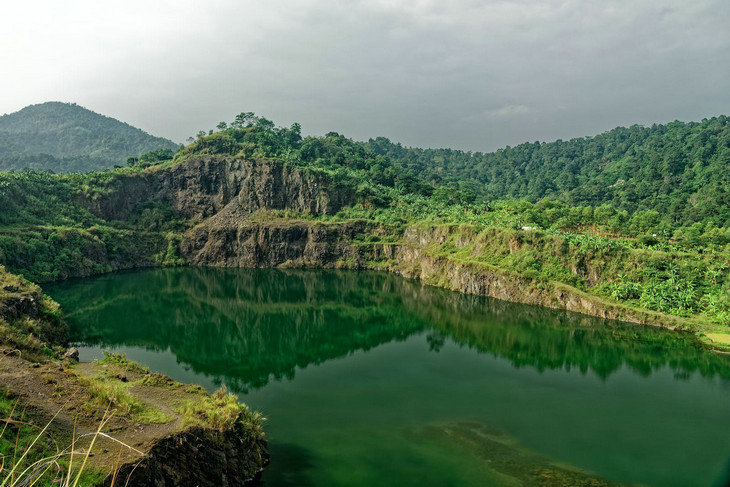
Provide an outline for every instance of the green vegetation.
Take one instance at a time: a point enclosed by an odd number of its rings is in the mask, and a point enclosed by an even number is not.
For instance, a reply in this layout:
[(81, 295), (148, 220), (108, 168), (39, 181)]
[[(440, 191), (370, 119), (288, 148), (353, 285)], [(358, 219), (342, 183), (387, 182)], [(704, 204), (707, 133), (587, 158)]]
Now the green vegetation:
[[(298, 167), (327, 172), (335, 176), (338, 184), (355, 188), (366, 213), (360, 214), (387, 222), (389, 216), (407, 222), (434, 219), (445, 222), (523, 226), (584, 231), (588, 225), (591, 231), (613, 236), (639, 238), (648, 246), (662, 242), (683, 242), (690, 246), (705, 245), (725, 246), (730, 243), (730, 181), (724, 168), (730, 161), (730, 118), (723, 117), (687, 124), (679, 122), (649, 127), (619, 128), (598, 136), (580, 138), (565, 142), (526, 144), (489, 154), (444, 150), (407, 149), (380, 138), (361, 144), (334, 132), (318, 137), (301, 138), (299, 125), (278, 129), (269, 120), (245, 113), (229, 128), (201, 137), (176, 155), (175, 160), (180, 161), (194, 155), (222, 155), (281, 160)], [(574, 172), (571, 183), (558, 187), (555, 182), (566, 179)], [(489, 215), (498, 209), (506, 209), (506, 214)], [(543, 188), (551, 180), (553, 191)]]
[(525, 230), (492, 226), (443, 225), (435, 228), (444, 235), (445, 242), (432, 246), (430, 253), (462, 263), (511, 271), (536, 283), (559, 282), (634, 308), (651, 310), (691, 319), (693, 323), (709, 326), (718, 325), (724, 328), (730, 325), (730, 281), (727, 276), (730, 265), (730, 255), (726, 249), (709, 248), (693, 249), (685, 245), (663, 244), (647, 245), (637, 241), (554, 230)]
[[(297, 369), (319, 364), (429, 331), (433, 350), (448, 339), (486, 353), (503, 357), (517, 366), (530, 366), (540, 370), (571, 368), (592, 371), (600, 377), (609, 377), (624, 366), (645, 375), (668, 366), (680, 375), (698, 371), (703, 375), (730, 378), (730, 361), (720, 354), (707, 353), (690, 333), (671, 333), (654, 327), (619, 325), (596, 318), (544, 308), (454, 293), (383, 273), (363, 271), (354, 272), (201, 268), (176, 269), (172, 268), (125, 273), (52, 286), (51, 292), (71, 313), (68, 318), (73, 335), (89, 346), (112, 347), (134, 346), (166, 351), (198, 373), (218, 380), (238, 394), (266, 386), (272, 380), (295, 377)], [(130, 321), (128, 310), (145, 309)], [(164, 379), (148, 375), (150, 381), (166, 384)]]
[(26, 169), (47, 170), (55, 172), (83, 172), (108, 168), (125, 163), (128, 157), (137, 157), (151, 151), (174, 151), (179, 147), (170, 140), (152, 136), (123, 122), (96, 113), (74, 104), (55, 102), (29, 106), (17, 112), (0, 117), (0, 170), (19, 170)]
[(64, 487), (95, 485), (103, 480), (105, 475), (94, 468), (78, 467), (84, 457), (84, 452), (75, 450), (74, 438), (67, 438), (54, 429), (53, 421), (46, 424), (34, 417), (33, 412), (28, 410), (20, 404), (18, 397), (3, 387), (0, 391), (0, 416), (2, 423), (0, 430), (0, 485), (10, 487), (31, 485), (44, 486), (56, 485)]
[(178, 411), (182, 416), (184, 424), (189, 425), (212, 427), (221, 431), (231, 428), (238, 423), (244, 426), (252, 435), (256, 441), (262, 442), (264, 436), (262, 427), (264, 419), (258, 412), (251, 412), (246, 405), (239, 403), (236, 395), (227, 393), (224, 387), (216, 391), (212, 396), (202, 392), (201, 398), (185, 401)]
[[(0, 354), (3, 358), (0, 374), (5, 378), (0, 393), (0, 481), (2, 486), (40, 485), (96, 485), (110, 472), (119, 467), (118, 449), (124, 448), (142, 454), (129, 444), (133, 435), (136, 441), (155, 441), (170, 434), (177, 434), (190, 424), (223, 432), (235, 427), (243, 439), (263, 445), (262, 419), (226, 394), (211, 396), (197, 386), (185, 386), (148, 370), (120, 355), (110, 354), (97, 363), (79, 364), (65, 356), (68, 330), (60, 315), (58, 304), (40, 292), (40, 288), (22, 277), (9, 273), (0, 265)], [(85, 464), (98, 436), (101, 444), (90, 464)], [(184, 404), (184, 413), (172, 413), (180, 404)]]
[(38, 286), (19, 276), (7, 272), (4, 267), (0, 265), (0, 343), (22, 351), (29, 360), (44, 360), (60, 350), (57, 346), (65, 344), (67, 337), (67, 331), (62, 323), (58, 304), (47, 296), (43, 294)]
[[(179, 249), (194, 222), (184, 218), (163, 199), (147, 199), (116, 219), (102, 219), (93, 211), (130, 179), (151, 177), (193, 158), (234, 157), (285, 165), (326, 182), (321, 191), (345, 195), (346, 205), (328, 214), (297, 213), (285, 208), (254, 213), (251, 220), (273, 218), (314, 220), (333, 223), (358, 220), (368, 223), (352, 243), (364, 248), (401, 241), (405, 228), (448, 229), (444, 242), (427, 250), (433, 255), (482, 268), (514, 273), (540, 287), (552, 282), (566, 285), (632, 309), (669, 314), (724, 341), (730, 325), (730, 205), (730, 182), (724, 169), (730, 153), (730, 124), (726, 116), (700, 122), (621, 128), (594, 137), (547, 144), (525, 144), (486, 155), (455, 151), (408, 149), (380, 138), (361, 144), (331, 131), (323, 137), (302, 137), (299, 124), (279, 128), (269, 120), (244, 111), (231, 123), (220, 123), (216, 131), (202, 132), (191, 144), (174, 154), (164, 149), (129, 161), (129, 166), (96, 173), (56, 175), (31, 171), (0, 174), (0, 207), (9, 209), (0, 213), (0, 263), (38, 282), (144, 265), (185, 265)], [(373, 260), (372, 267), (384, 267), (383, 262)], [(351, 258), (341, 265), (357, 265)]]
[(407, 148), (383, 138), (371, 139), (364, 146), (433, 183), (450, 187), (455, 198), (470, 204), (479, 199), (525, 199), (534, 203), (544, 198), (556, 199), (569, 205), (599, 207), (604, 204), (630, 215), (641, 212), (648, 226), (654, 227), (661, 223), (668, 229), (700, 223), (701, 229), (708, 224), (721, 227), (730, 227), (730, 178), (727, 173), (727, 166), (730, 162), (730, 118), (723, 116), (692, 123), (675, 122), (664, 125), (620, 127), (594, 137), (582, 137), (565, 141), (524, 143), (515, 147), (507, 147), (492, 153), (475, 153), (446, 149), (429, 149)]
[[(664, 126), (619, 128), (599, 136), (549, 144), (526, 144), (489, 155), (401, 148), (382, 138), (359, 144), (336, 133), (301, 139), (298, 125), (276, 129), (270, 121), (243, 113), (231, 127), (201, 138), (174, 156), (177, 161), (198, 154), (221, 154), (282, 160), (294, 166), (330, 173), (340, 185), (353, 191), (358, 198), (335, 215), (314, 215), (318, 219), (333, 221), (361, 219), (384, 225), (396, 233), (408, 225), (469, 225), (468, 234), (477, 238), (470, 247), (440, 246), (439, 253), (465, 261), (473, 261), (512, 271), (531, 278), (558, 281), (627, 305), (685, 317), (706, 317), (708, 323), (730, 327), (730, 223), (730, 181), (723, 169), (730, 159), (730, 120), (726, 116), (691, 124), (677, 122)], [(563, 181), (571, 171), (579, 172), (562, 191), (546, 189), (545, 181)], [(519, 200), (500, 200), (496, 197), (523, 197)], [(457, 230), (451, 238), (452, 243), (461, 236)], [(599, 189), (612, 188), (605, 196)], [(614, 186), (618, 178), (625, 182)]]

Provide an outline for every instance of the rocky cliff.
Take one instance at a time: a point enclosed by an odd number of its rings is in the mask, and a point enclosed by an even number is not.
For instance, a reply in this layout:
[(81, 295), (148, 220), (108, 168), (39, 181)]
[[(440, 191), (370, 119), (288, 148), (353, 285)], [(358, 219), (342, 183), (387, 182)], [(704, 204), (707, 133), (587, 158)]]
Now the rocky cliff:
[[(447, 240), (449, 229), (442, 227), (410, 227), (405, 230), (402, 244), (382, 246), (376, 254), (380, 259), (385, 258), (390, 262), (387, 268), (406, 277), (419, 279), (427, 283), (462, 293), (494, 297), (503, 300), (566, 310), (608, 319), (670, 327), (680, 327), (685, 324), (682, 319), (648, 311), (631, 309), (625, 306), (609, 302), (568, 285), (554, 281), (536, 281), (513, 272), (504, 270), (475, 261), (462, 261), (439, 254), (435, 249)], [(460, 242), (464, 245), (470, 242)]]
[[(261, 450), (257, 442), (252, 440), (244, 429), (240, 426), (223, 432), (206, 428), (192, 428), (177, 434), (166, 437), (156, 442), (141, 460), (127, 463), (120, 468), (116, 478), (125, 479), (126, 487), (241, 487), (254, 484), (258, 476), (269, 461), (268, 454)], [(103, 486), (114, 486), (114, 479), (109, 476)]]
[[(240, 157), (206, 157), (192, 158), (174, 166), (155, 168), (140, 174), (122, 176), (112, 181), (104, 197), (86, 199), (82, 203), (96, 215), (107, 220), (124, 220), (139, 206), (152, 201), (168, 204), (177, 217), (192, 222), (192, 227), (180, 239), (176, 251), (185, 262), (196, 265), (243, 267), (327, 267), (372, 268), (390, 271), (463, 293), (489, 296), (506, 300), (569, 310), (607, 318), (674, 327), (686, 325), (685, 320), (651, 312), (637, 310), (604, 300), (557, 281), (539, 282), (516, 273), (477, 262), (454, 259), (439, 250), (450, 238), (450, 230), (445, 227), (412, 226), (402, 230), (385, 229), (372, 223), (361, 221), (330, 223), (314, 219), (283, 218), (266, 212), (281, 210), (315, 217), (334, 214), (341, 208), (356, 201), (354, 191), (335, 185), (328, 174), (290, 166), (278, 161), (250, 161)], [(474, 254), (490, 252), (489, 242), (476, 242), (477, 235), (463, 230), (451, 244), (457, 247), (474, 246)], [(586, 282), (597, 279), (592, 264), (582, 256), (567, 264), (576, 275), (580, 273)], [(517, 238), (509, 241), (509, 253), (517, 250), (523, 245)], [(387, 235), (389, 243), (376, 243)]]
[(191, 230), (181, 244), (181, 253), (191, 264), (237, 267), (357, 267), (362, 265), (361, 250), (352, 243), (356, 236), (367, 232), (369, 226), (364, 222), (351, 222), (334, 224), (297, 220), (278, 220), (270, 222), (254, 222), (245, 220), (231, 221), (224, 225), (220, 225), (218, 219), (214, 218)]
[(213, 216), (230, 219), (245, 216), (259, 209), (283, 209), (312, 214), (333, 214), (352, 199), (353, 195), (337, 187), (327, 174), (290, 167), (279, 161), (252, 161), (241, 158), (223, 157), (195, 157), (170, 167), (153, 168), (143, 173), (120, 176), (111, 180), (105, 196), (96, 198), (82, 198), (81, 203), (97, 216), (106, 220), (125, 220), (140, 204), (155, 201), (168, 204), (179, 218), (196, 221), (201, 221)]

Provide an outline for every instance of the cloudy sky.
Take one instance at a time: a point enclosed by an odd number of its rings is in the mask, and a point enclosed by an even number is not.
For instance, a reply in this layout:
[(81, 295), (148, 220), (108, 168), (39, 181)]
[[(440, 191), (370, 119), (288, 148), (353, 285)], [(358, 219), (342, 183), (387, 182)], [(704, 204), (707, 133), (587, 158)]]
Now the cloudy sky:
[(4, 5), (0, 23), (3, 41), (0, 45), (0, 114), (15, 111), (26, 105), (51, 100), (71, 101), (179, 142), (242, 111), (254, 111), (284, 125), (299, 121), (307, 134), (321, 134), (333, 130), (360, 139), (383, 135), (408, 145), (486, 150), (523, 142), (594, 134), (618, 125), (700, 119), (730, 112), (730, 0), (454, 0), (390, 0), (329, 2), (324, 0), (250, 1), (27, 0)]

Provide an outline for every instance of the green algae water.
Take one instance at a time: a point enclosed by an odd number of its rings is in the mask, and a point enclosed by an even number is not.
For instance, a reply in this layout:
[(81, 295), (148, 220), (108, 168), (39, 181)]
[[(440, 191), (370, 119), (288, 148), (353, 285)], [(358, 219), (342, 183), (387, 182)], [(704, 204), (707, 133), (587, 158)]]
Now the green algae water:
[(199, 383), (211, 391), (223, 385), (268, 418), (266, 426), (272, 461), (260, 480), (264, 486), (454, 486), (581, 485), (726, 486), (730, 480), (730, 358), (704, 350), (688, 335), (445, 291), (384, 273), (191, 268), (121, 273), (57, 284), (46, 289), (65, 309), (73, 338), (85, 361), (102, 357), (104, 350), (119, 352), (179, 381)]

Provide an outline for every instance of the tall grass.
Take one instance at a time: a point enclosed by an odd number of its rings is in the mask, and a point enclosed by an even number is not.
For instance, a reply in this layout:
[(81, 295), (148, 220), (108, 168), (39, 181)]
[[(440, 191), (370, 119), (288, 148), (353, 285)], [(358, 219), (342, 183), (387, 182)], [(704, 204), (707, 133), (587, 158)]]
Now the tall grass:
[[(19, 402), (17, 397), (7, 418), (3, 419), (4, 424), (0, 432), (0, 440), (7, 440), (10, 424), (17, 428), (12, 451), (0, 454), (0, 487), (24, 487), (43, 486), (78, 487), (98, 483), (104, 479), (104, 473), (89, 468), (88, 461), (98, 440), (104, 438), (118, 443), (120, 448), (117, 460), (108, 476), (113, 487), (118, 480), (118, 462), (123, 448), (128, 448), (140, 454), (144, 453), (102, 432), (113, 415), (107, 408), (95, 431), (78, 435), (75, 423), (70, 443), (65, 448), (60, 448), (49, 435), (49, 430), (62, 408), (41, 428), (24, 421), (22, 413), (19, 419), (13, 419)], [(84, 449), (80, 444), (88, 441), (88, 446)], [(36, 432), (23, 433), (23, 428)]]

